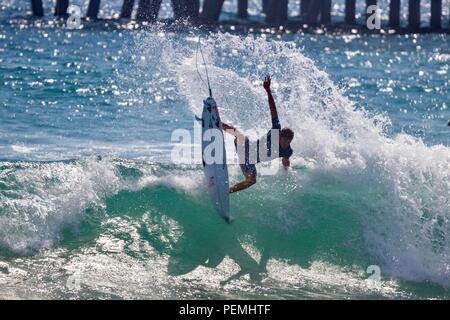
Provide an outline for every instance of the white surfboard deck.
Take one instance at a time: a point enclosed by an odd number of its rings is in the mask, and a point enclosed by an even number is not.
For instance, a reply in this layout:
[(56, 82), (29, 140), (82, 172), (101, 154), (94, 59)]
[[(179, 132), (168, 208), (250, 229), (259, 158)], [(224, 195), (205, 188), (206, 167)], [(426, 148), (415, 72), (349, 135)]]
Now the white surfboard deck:
[[(228, 170), (226, 160), (226, 153), (223, 133), (219, 114), (216, 102), (212, 97), (210, 97), (203, 101), (204, 105), (201, 121), (202, 129), (202, 156), (204, 172), (207, 185), (215, 207), (220, 215), (229, 223), (233, 220), (230, 213), (229, 194), (229, 181)], [(205, 132), (210, 129), (220, 130), (220, 143), (223, 151), (221, 159), (218, 161), (211, 161), (211, 156), (206, 154), (205, 149), (213, 142), (204, 140)]]

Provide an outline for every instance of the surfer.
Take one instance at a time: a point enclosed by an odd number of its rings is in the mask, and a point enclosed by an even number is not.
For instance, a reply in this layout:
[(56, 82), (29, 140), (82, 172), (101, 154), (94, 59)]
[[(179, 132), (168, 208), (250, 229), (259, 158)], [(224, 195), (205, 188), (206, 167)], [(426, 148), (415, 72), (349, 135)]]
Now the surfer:
[[(282, 163), (285, 168), (289, 168), (290, 162), (289, 158), (293, 155), (293, 151), (290, 145), (295, 133), (291, 129), (287, 128), (282, 129), (279, 120), (275, 102), (271, 90), (271, 77), (266, 75), (263, 86), (267, 93), (271, 115), (272, 125), (272, 129), (265, 135), (256, 141), (257, 155), (256, 163), (270, 161), (277, 158), (282, 158)], [(228, 124), (222, 122), (222, 128), (227, 132), (235, 137), (234, 143), (237, 150), (245, 150), (243, 157), (238, 153), (240, 166), (244, 176), (245, 180), (232, 186), (229, 190), (230, 194), (245, 189), (256, 183), (256, 178), (257, 172), (255, 163), (251, 163), (249, 155), (250, 143), (249, 138), (244, 135), (234, 127)], [(272, 135), (272, 130), (279, 130), (279, 141), (273, 145), (278, 148), (276, 150), (272, 150), (272, 143), (271, 139)], [(264, 153), (266, 156), (262, 158), (259, 156)]]

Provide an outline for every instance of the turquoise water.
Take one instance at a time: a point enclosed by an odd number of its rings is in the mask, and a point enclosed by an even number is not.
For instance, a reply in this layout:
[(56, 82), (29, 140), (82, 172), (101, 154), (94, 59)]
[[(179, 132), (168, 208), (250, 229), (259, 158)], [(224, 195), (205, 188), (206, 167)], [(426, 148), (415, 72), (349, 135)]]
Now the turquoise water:
[[(380, 36), (200, 33), (196, 30), (172, 31), (162, 26), (134, 30), (134, 25), (106, 26), (100, 22), (72, 32), (59, 26), (5, 18), (12, 10), (20, 16), (22, 11), (9, 7), (2, 8), (0, 31), (0, 298), (241, 298), (300, 299), (331, 298), (450, 298), (450, 247), (449, 243), (450, 182), (449, 79), (449, 35)], [(222, 111), (222, 117), (252, 135), (267, 128), (271, 121), (260, 79), (270, 72), (282, 123), (296, 132), (292, 170), (272, 176), (261, 175), (253, 188), (231, 196), (231, 208), (236, 220), (232, 225), (226, 225), (214, 211), (202, 181), (201, 164), (196, 157), (191, 163), (175, 161), (171, 152), (178, 142), (171, 138), (173, 131), (183, 129), (194, 135), (193, 114), (199, 114), (206, 89), (196, 72), (196, 48), (199, 34), (209, 70), (214, 93)], [(237, 166), (229, 165), (232, 182), (241, 179)], [(380, 270), (380, 281), (370, 276), (370, 270)], [(228, 140), (229, 156), (234, 154)]]

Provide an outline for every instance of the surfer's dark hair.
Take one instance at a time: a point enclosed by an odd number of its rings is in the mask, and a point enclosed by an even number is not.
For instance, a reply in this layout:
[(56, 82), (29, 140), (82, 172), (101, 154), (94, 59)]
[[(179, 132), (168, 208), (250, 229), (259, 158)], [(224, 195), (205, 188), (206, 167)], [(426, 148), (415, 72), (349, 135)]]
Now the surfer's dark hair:
[(280, 137), (287, 138), (285, 139), (292, 140), (294, 137), (294, 132), (289, 128), (283, 128), (280, 133)]

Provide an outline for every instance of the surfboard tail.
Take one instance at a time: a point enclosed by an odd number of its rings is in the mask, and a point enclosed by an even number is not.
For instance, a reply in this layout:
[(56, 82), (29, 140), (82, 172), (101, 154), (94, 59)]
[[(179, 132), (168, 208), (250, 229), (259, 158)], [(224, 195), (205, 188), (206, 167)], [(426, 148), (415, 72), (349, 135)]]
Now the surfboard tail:
[(234, 222), (234, 218), (230, 216), (225, 217), (225, 216), (223, 217), (224, 219), (228, 224), (232, 224)]

